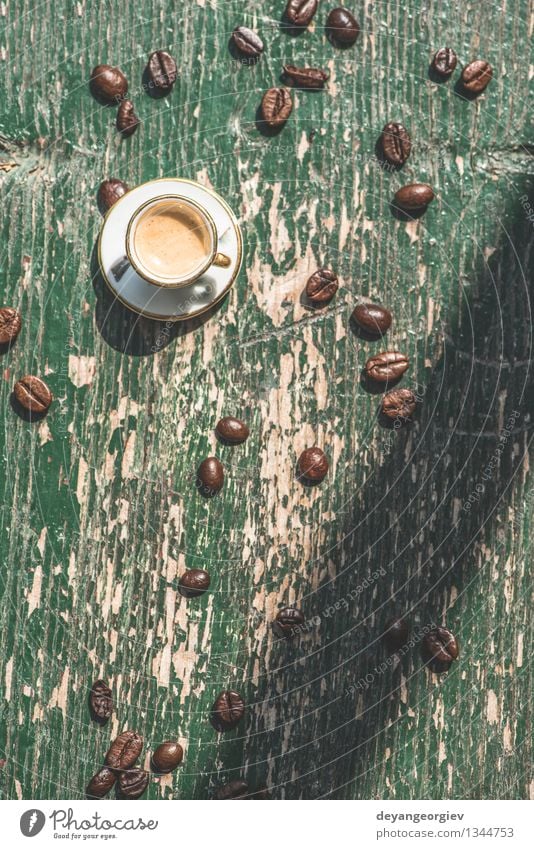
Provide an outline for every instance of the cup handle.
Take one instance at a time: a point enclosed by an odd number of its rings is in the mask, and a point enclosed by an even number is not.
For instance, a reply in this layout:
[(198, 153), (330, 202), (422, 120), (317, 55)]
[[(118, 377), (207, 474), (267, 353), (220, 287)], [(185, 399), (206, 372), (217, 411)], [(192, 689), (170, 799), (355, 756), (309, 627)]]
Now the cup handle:
[(218, 267), (226, 268), (230, 266), (232, 261), (231, 258), (221, 253), (216, 253), (212, 264)]

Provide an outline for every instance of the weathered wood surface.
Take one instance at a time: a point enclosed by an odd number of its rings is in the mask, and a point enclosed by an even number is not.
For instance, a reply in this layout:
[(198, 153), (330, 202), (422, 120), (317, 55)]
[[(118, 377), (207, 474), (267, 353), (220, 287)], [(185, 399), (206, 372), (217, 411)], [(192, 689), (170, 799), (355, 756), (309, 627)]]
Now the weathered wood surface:
[[(79, 798), (115, 732), (130, 726), (145, 735), (146, 751), (175, 734), (186, 748), (183, 769), (150, 785), (150, 798), (206, 798), (218, 781), (244, 774), (253, 786), (265, 780), (276, 798), (525, 798), (531, 793), (530, 640), (532, 480), (529, 465), (533, 402), (531, 296), (534, 205), (529, 115), (532, 7), (526, 0), (488, 4), (421, 2), (352, 4), (363, 29), (355, 48), (335, 51), (324, 36), (325, 2), (311, 30), (293, 38), (278, 27), (284, 3), (199, 0), (195, 5), (149, 0), (132, 12), (132, 3), (51, 0), (44, 14), (33, 2), (6, 0), (0, 7), (3, 96), (0, 101), (1, 265), (2, 301), (21, 308), (25, 323), (16, 347), (3, 355), (0, 657), (2, 790), (4, 798)], [(170, 329), (140, 320), (109, 302), (91, 256), (101, 221), (94, 201), (98, 183), (111, 174), (133, 185), (160, 176), (180, 174), (220, 190), (240, 215), (245, 239), (245, 264), (234, 291), (211, 316)], [(358, 297), (368, 295), (387, 303), (396, 316), (387, 344), (409, 353), (413, 363), (406, 385), (417, 383), (424, 400), (416, 424), (399, 432), (387, 431), (377, 423), (378, 400), (359, 383), (360, 366), (381, 346), (357, 339), (347, 321)], [(406, 612), (415, 631), (430, 622), (447, 622), (461, 641), (461, 660), (439, 681), (422, 669), (417, 648), (389, 667), (377, 636), (392, 608)], [(294, 115), (279, 136), (265, 137), (254, 122), (262, 91), (277, 81), (283, 60), (329, 67), (331, 77), (325, 93), (296, 92)], [(426, 76), (431, 52), (444, 44), (454, 46), (463, 62), (480, 55), (494, 64), (495, 78), (484, 97), (471, 103)], [(87, 91), (90, 69), (100, 61), (124, 68), (143, 127), (124, 141), (114, 132), (114, 111), (99, 106)], [(19, 419), (9, 404), (13, 381), (30, 370), (46, 377), (58, 400), (46, 420), (32, 425)], [(381, 171), (373, 154), (376, 138), (386, 120), (403, 120), (413, 133), (414, 153), (400, 175)], [(140, 89), (146, 54), (166, 46), (180, 60), (181, 80), (170, 97), (155, 101)], [(412, 177), (432, 183), (440, 197), (419, 222), (394, 220), (388, 206), (394, 190)], [(230, 684), (243, 693), (249, 706), (244, 726), (219, 738), (206, 720), (215, 694)], [(311, 314), (300, 299), (306, 277), (319, 262), (338, 268), (343, 286), (330, 308)], [(276, 643), (268, 627), (279, 605), (298, 602), (315, 624), (295, 645)], [(269, 47), (256, 67), (241, 66), (228, 52), (229, 32), (239, 23), (257, 26)], [(331, 475), (319, 489), (304, 489), (295, 478), (299, 450), (317, 441), (331, 457)], [(109, 728), (99, 729), (88, 719), (87, 690), (98, 675), (112, 682), (118, 707)], [(221, 496), (204, 502), (193, 485), (200, 459), (215, 451), (227, 465), (227, 483)], [(212, 428), (221, 413), (240, 414), (251, 422), (251, 439), (241, 448), (217, 446)], [(213, 579), (210, 594), (188, 603), (177, 594), (177, 577), (185, 567), (208, 567)], [(512, 434), (503, 430), (514, 413)]]

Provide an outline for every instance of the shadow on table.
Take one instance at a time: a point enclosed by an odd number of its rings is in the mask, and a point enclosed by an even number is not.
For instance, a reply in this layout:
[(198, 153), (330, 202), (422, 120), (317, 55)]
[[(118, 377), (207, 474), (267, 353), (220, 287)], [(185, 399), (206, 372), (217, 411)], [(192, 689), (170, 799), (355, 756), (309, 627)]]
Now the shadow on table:
[[(333, 528), (331, 547), (324, 556), (338, 565), (335, 580), (314, 590), (302, 604), (313, 633), (272, 647), (270, 666), (261, 677), (259, 688), (247, 694), (252, 707), (245, 750), (248, 777), (269, 775), (273, 798), (359, 798), (366, 774), (385, 761), (384, 731), (398, 720), (400, 675), (427, 676), (420, 659), (420, 629), (432, 624), (447, 624), (454, 633), (461, 625), (449, 599), (452, 586), (459, 596), (476, 573), (475, 545), (483, 539), (486, 524), (494, 525), (496, 508), (511, 499), (514, 482), (530, 446), (534, 392), (530, 363), (532, 354), (531, 291), (533, 273), (534, 229), (514, 196), (517, 212), (508, 235), (502, 226), (498, 246), (480, 272), (462, 314), (451, 319), (444, 338), (442, 356), (419, 393), (425, 396), (415, 423), (390, 433), (389, 447), (353, 503), (346, 529)], [(411, 623), (414, 648), (391, 666), (380, 636), (388, 617), (399, 613)], [(448, 675), (462, 674), (462, 655)], [(489, 627), (504, 627), (498, 620)], [(376, 670), (385, 661), (386, 671)]]
[(91, 259), (91, 276), (96, 297), (95, 310), (95, 322), (100, 333), (105, 342), (116, 350), (127, 355), (141, 357), (150, 356), (160, 352), (177, 339), (194, 332), (213, 317), (222, 306), (227, 297), (224, 297), (203, 314), (185, 321), (159, 321), (139, 314), (128, 308), (111, 292), (102, 275), (98, 262), (97, 247), (94, 247)]

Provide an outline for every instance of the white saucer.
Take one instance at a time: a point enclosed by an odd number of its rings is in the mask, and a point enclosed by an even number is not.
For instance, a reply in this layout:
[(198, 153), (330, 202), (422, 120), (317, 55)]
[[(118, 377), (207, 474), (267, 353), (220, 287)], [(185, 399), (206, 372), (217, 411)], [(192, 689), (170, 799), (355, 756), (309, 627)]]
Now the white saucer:
[[(206, 311), (220, 300), (232, 286), (240, 269), (242, 260), (242, 234), (236, 218), (229, 206), (217, 193), (193, 181), (177, 178), (165, 178), (148, 182), (131, 190), (117, 201), (106, 215), (100, 234), (98, 248), (99, 264), (105, 280), (113, 294), (127, 307), (142, 315), (162, 321), (176, 321), (189, 319)], [(162, 194), (178, 194), (193, 200), (206, 209), (214, 220), (219, 236), (218, 250), (231, 258), (231, 264), (225, 268), (213, 266), (195, 282), (179, 289), (163, 289), (149, 283), (137, 274), (127, 259), (125, 248), (127, 227), (131, 217), (140, 205)]]

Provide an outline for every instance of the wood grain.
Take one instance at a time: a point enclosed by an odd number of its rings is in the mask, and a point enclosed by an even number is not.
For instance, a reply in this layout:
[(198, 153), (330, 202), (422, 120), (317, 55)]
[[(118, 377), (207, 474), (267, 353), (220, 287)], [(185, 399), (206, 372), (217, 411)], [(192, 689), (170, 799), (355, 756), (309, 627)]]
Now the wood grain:
[[(531, 537), (532, 329), (533, 171), (529, 113), (532, 7), (526, 0), (495, 3), (364, 3), (354, 8), (363, 32), (353, 49), (337, 51), (324, 36), (325, 3), (308, 31), (295, 38), (279, 27), (284, 3), (199, 0), (193, 5), (150, 0), (133, 16), (126, 0), (101, 3), (52, 0), (45, 15), (35, 2), (6, 0), (0, 9), (0, 52), (5, 90), (0, 103), (1, 300), (22, 310), (24, 325), (15, 347), (3, 355), (0, 657), (2, 792), (3, 798), (79, 798), (116, 732), (133, 727), (145, 736), (145, 765), (158, 742), (175, 736), (185, 748), (184, 765), (173, 775), (150, 781), (149, 798), (207, 798), (219, 781), (244, 775), (252, 787), (266, 781), (274, 798), (527, 798), (531, 793)], [(219, 190), (240, 216), (245, 242), (244, 270), (229, 297), (212, 314), (179, 326), (156, 325), (111, 303), (95, 266), (94, 247), (101, 221), (96, 205), (97, 185), (108, 175), (135, 185), (151, 178), (178, 174)], [(408, 353), (413, 366), (403, 384), (416, 386), (423, 400), (415, 423), (399, 431), (385, 430), (376, 417), (380, 401), (360, 384), (361, 367), (378, 346), (356, 337), (348, 318), (361, 296), (383, 301), (396, 316), (386, 346)], [(297, 91), (292, 118), (279, 135), (265, 135), (255, 119), (262, 92), (278, 82), (282, 63), (315, 65), (331, 71), (325, 92)], [(90, 70), (101, 61), (124, 69), (142, 126), (130, 140), (118, 138), (112, 110), (98, 105), (87, 89)], [(493, 63), (495, 78), (480, 100), (464, 101), (451, 82), (439, 86), (428, 78), (428, 62), (437, 46), (452, 45), (463, 63), (479, 55)], [(444, 622), (460, 637), (461, 656), (448, 675), (438, 679), (421, 668), (417, 633), (428, 624)], [(45, 377), (57, 400), (45, 420), (31, 425), (17, 417), (9, 402), (14, 380), (30, 371)], [(402, 120), (412, 133), (415, 150), (401, 173), (381, 170), (373, 148), (387, 120)], [(142, 90), (142, 73), (149, 51), (169, 48), (182, 70), (170, 97), (153, 99)], [(415, 179), (433, 184), (438, 198), (422, 219), (406, 222), (394, 219), (389, 205), (396, 188)], [(231, 684), (248, 704), (246, 724), (219, 737), (207, 720), (216, 693)], [(306, 279), (320, 263), (336, 268), (343, 285), (329, 308), (312, 313), (301, 298)], [(415, 645), (401, 660), (388, 661), (378, 637), (393, 608), (410, 618)], [(304, 488), (294, 467), (300, 450), (316, 442), (328, 453), (332, 472), (320, 488)], [(242, 65), (228, 51), (229, 34), (239, 23), (257, 27), (268, 47), (257, 66)], [(275, 640), (269, 626), (279, 607), (295, 602), (306, 611), (310, 629), (291, 645)], [(225, 462), (228, 482), (219, 497), (206, 501), (195, 490), (195, 468), (213, 452)], [(86, 707), (90, 686), (98, 676), (111, 682), (118, 710), (107, 728), (95, 727)], [(238, 449), (219, 445), (212, 430), (223, 413), (248, 420), (252, 437)], [(208, 568), (213, 578), (209, 594), (187, 602), (177, 593), (177, 577), (190, 567)]]

